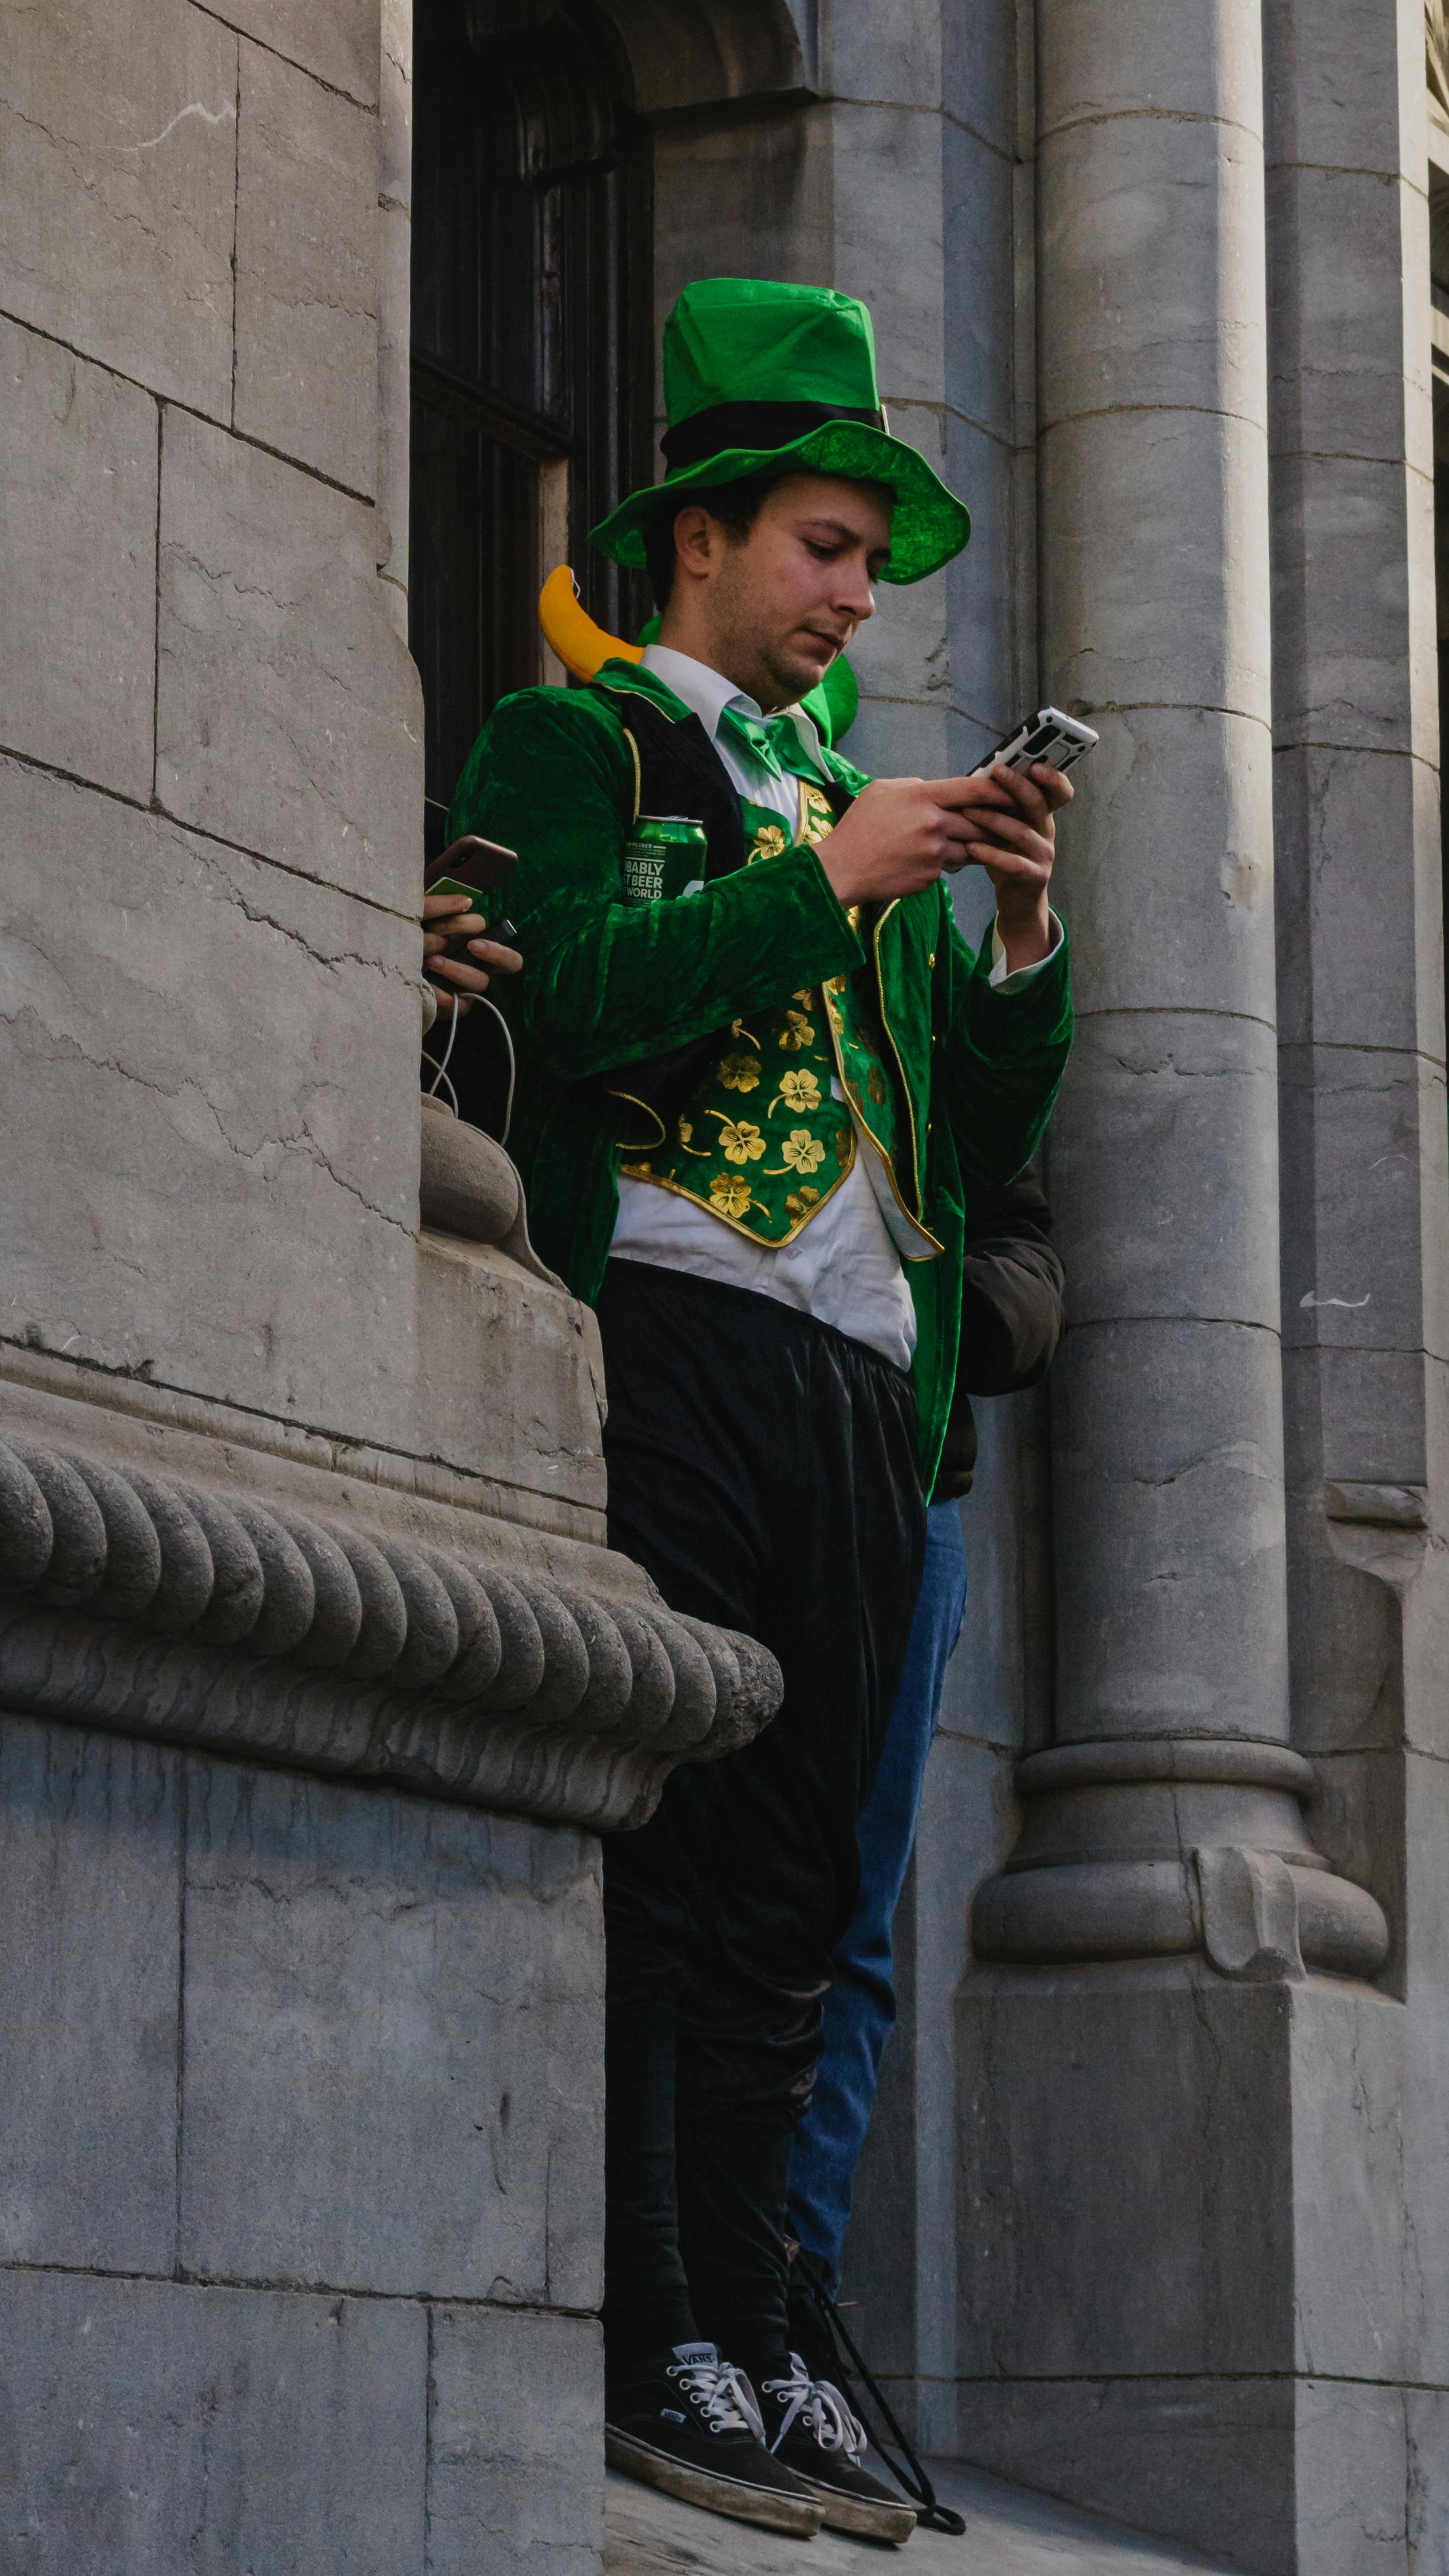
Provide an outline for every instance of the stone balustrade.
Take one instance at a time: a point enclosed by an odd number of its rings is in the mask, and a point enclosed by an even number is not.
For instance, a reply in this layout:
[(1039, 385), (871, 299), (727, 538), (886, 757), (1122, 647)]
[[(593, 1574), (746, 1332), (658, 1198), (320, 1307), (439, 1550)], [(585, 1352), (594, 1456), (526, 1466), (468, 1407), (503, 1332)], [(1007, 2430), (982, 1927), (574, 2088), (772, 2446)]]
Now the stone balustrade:
[(674, 1613), (657, 1600), (615, 1598), (424, 1544), (400, 1543), (340, 1519), (17, 1440), (0, 1448), (0, 1651), (10, 1708), (317, 1771), (388, 1780), (430, 1795), (603, 1830), (642, 1823), (674, 1762), (718, 1757), (746, 1743), (777, 1709), (782, 1686), (776, 1661), (753, 1640)]

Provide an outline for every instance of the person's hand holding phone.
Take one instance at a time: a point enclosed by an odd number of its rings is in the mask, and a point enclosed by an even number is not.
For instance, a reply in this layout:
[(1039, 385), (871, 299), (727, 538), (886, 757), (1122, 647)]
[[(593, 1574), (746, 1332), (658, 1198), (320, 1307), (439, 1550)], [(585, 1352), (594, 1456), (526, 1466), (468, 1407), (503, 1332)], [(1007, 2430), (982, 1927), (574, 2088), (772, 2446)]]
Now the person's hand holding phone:
[(1062, 772), (1039, 762), (1024, 770), (1001, 762), (954, 784), (962, 791), (951, 799), (964, 831), (964, 863), (983, 866), (997, 894), (996, 918), (1009, 972), (1043, 961), (1053, 946), (1048, 892), (1055, 855), (1055, 814), (1074, 797), (1073, 785)]
[[(461, 1018), (472, 1006), (472, 997), (486, 992), (491, 972), (518, 973), (524, 960), (512, 944), (512, 922), (499, 921), (500, 938), (489, 938), (486, 915), (478, 908), (482, 895), (497, 885), (516, 863), (516, 854), (474, 834), (453, 842), (430, 866), (422, 911), (424, 972), (438, 998), (440, 1011)], [(481, 886), (445, 873), (454, 862)]]
[(487, 990), (491, 971), (513, 973), (521, 969), (523, 958), (517, 949), (488, 937), (486, 919), (474, 910), (469, 893), (434, 892), (425, 895), (423, 905), (424, 972), (438, 994), (440, 1009), (464, 1015), (471, 1007), (471, 997)]

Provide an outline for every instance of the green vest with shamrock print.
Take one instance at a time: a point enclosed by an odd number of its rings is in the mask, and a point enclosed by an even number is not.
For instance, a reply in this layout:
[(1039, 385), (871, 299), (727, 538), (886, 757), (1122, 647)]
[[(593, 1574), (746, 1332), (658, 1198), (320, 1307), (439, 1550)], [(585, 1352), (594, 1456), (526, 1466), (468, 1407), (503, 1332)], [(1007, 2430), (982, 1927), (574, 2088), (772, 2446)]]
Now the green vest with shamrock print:
[[(894, 1181), (898, 1110), (896, 1085), (887, 1073), (872, 1020), (869, 977), (859, 974), (793, 993), (782, 1006), (736, 1021), (689, 1099), (659, 1144), (622, 1162), (620, 1173), (684, 1195), (760, 1245), (778, 1249), (796, 1238), (849, 1174), (859, 1149), (857, 1127), (845, 1103), (831, 1096), (835, 1078)], [(744, 802), (747, 861), (776, 855), (787, 846), (787, 830), (776, 812)], [(798, 842), (819, 843), (835, 820), (825, 795), (801, 781)]]

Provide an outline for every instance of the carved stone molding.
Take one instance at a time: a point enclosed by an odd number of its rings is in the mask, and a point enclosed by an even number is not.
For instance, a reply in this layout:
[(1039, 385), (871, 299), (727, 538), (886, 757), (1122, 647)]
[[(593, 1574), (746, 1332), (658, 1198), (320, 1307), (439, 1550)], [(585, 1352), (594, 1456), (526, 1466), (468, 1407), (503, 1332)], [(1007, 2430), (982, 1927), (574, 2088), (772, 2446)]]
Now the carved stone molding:
[(974, 1911), (974, 1944), (982, 1959), (1037, 1965), (1202, 1953), (1225, 1976), (1250, 1979), (1302, 1976), (1307, 1967), (1367, 1979), (1383, 1966), (1390, 1940), (1382, 1910), (1368, 1892), (1333, 1873), (1309, 1840), (1300, 1809), (1316, 1788), (1311, 1764), (1288, 1747), (1255, 1740), (1172, 1738), (1065, 1744), (1028, 1757), (1018, 1769), (1018, 1789), (1027, 1807), (1021, 1838), (1004, 1872), (980, 1888)]
[(330, 1517), (17, 1439), (0, 1446), (0, 1702), (4, 1707), (316, 1771), (389, 1781), (426, 1794), (602, 1830), (641, 1824), (652, 1811), (667, 1773), (679, 1760), (716, 1758), (747, 1743), (778, 1707), (782, 1684), (777, 1663), (756, 1641), (671, 1612), (660, 1601), (609, 1597), (428, 1545), (396, 1543)]

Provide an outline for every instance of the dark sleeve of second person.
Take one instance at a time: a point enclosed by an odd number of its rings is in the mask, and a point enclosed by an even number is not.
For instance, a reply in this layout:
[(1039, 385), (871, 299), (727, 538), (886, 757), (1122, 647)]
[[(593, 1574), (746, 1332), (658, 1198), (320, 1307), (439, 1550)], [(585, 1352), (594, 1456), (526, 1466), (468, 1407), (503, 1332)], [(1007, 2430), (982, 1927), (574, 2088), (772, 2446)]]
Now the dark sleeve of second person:
[(1065, 1323), (1065, 1270), (1050, 1240), (1052, 1214), (1039, 1182), (1028, 1173), (1001, 1190), (973, 1189), (967, 1194), (960, 1347), (956, 1383), (935, 1493), (939, 1501), (969, 1491), (976, 1459), (977, 1439), (970, 1398), (1018, 1392), (1039, 1383), (1055, 1355)]

